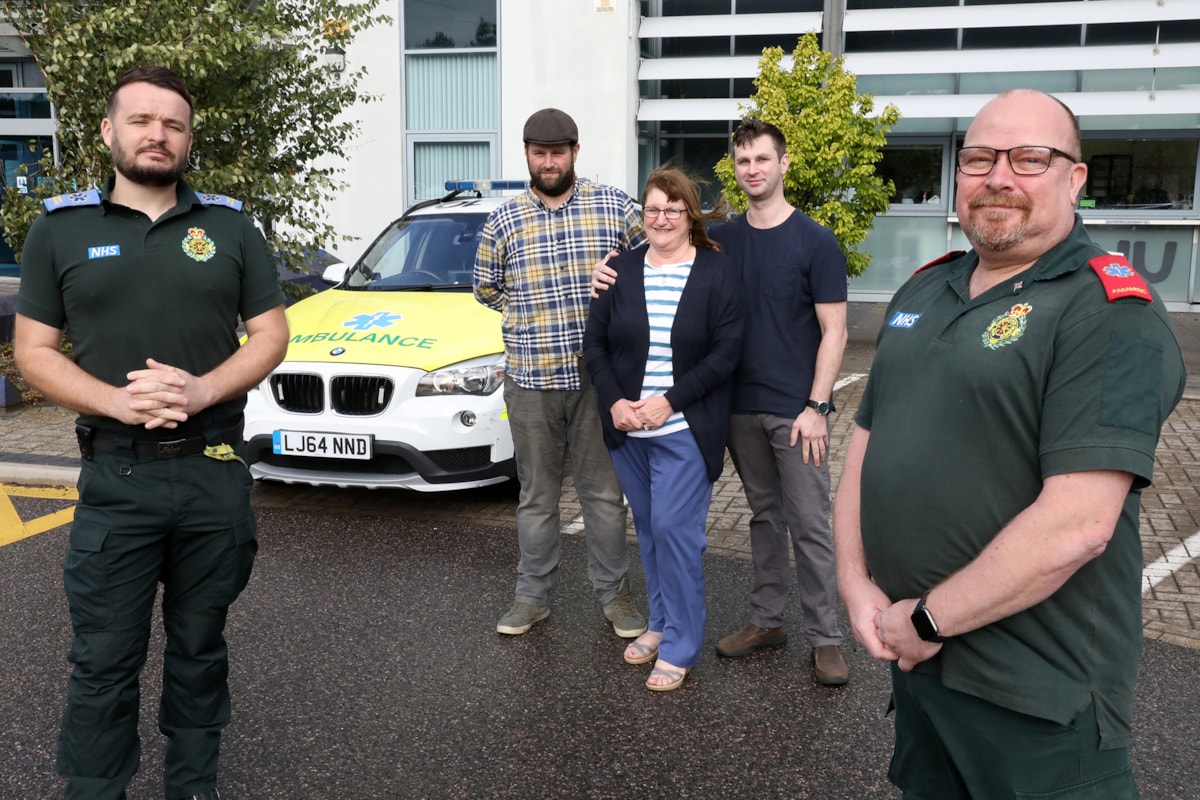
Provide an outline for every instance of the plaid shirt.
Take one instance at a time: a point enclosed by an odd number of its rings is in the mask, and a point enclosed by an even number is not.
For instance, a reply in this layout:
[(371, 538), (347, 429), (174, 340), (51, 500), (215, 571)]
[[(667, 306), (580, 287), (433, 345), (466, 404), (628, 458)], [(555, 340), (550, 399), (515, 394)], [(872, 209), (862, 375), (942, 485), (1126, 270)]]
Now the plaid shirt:
[(641, 245), (645, 239), (641, 218), (633, 200), (620, 190), (580, 178), (568, 200), (559, 209), (550, 209), (530, 190), (492, 211), (485, 224), (474, 267), (474, 290), (477, 301), (502, 313), (502, 331), (506, 353), (506, 372), (520, 387), (538, 390), (577, 390), (582, 388), (579, 369), (583, 336), (590, 300), (590, 278), (593, 266), (612, 250), (620, 251)]

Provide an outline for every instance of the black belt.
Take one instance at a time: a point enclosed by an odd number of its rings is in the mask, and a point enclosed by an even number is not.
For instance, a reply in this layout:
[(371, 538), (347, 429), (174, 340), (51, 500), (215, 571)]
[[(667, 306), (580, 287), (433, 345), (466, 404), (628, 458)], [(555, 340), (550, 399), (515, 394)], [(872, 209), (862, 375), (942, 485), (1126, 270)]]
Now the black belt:
[[(90, 458), (90, 449), (108, 452), (132, 452), (140, 458), (170, 459), (193, 455), (202, 453), (209, 445), (208, 437), (202, 435), (165, 441), (139, 440), (77, 425), (76, 430), (83, 458)], [(241, 441), (242, 433), (241, 423), (220, 432), (220, 443), (234, 444)]]

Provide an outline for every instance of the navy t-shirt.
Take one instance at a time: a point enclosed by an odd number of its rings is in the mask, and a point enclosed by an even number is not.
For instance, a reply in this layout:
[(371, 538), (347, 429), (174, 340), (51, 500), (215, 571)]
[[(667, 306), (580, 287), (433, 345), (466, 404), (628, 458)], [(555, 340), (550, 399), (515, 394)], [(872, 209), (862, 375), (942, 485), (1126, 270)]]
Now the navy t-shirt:
[(765, 413), (792, 418), (802, 412), (810, 395), (821, 332), (813, 304), (847, 301), (846, 259), (834, 234), (797, 209), (782, 224), (768, 230), (750, 227), (744, 215), (712, 228), (710, 235), (742, 270), (744, 292), (745, 324), (742, 359), (734, 380), (733, 413)]

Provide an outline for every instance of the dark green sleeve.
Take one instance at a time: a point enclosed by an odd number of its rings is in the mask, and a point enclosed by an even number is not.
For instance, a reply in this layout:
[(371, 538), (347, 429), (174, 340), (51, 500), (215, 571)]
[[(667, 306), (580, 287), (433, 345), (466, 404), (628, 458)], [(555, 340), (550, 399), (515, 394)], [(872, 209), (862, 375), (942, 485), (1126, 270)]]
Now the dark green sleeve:
[(1135, 474), (1137, 486), (1149, 485), (1160, 429), (1179, 399), (1185, 375), (1179, 348), (1167, 317), (1143, 301), (1131, 299), (1108, 304), (1057, 334), (1053, 362), (1045, 391), (1040, 448), (1043, 476), (1090, 470), (1117, 470)]
[(53, 238), (50, 233), (48, 219), (44, 214), (33, 223), (27, 235), (22, 255), (21, 272), (17, 299), (15, 308), (16, 312), (51, 327), (61, 329), (66, 323), (62, 293), (54, 260)]
[(285, 302), (274, 260), (263, 236), (253, 225), (248, 218), (240, 217), (244, 227), (243, 240), (243, 252), (244, 258), (242, 280), (241, 298), (239, 313), (243, 320), (250, 319)]

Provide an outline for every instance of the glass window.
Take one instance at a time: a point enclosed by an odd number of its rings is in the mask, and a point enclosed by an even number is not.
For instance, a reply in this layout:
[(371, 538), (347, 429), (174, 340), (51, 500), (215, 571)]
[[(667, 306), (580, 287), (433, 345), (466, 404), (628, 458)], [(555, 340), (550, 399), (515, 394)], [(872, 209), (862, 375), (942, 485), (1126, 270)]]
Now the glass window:
[(1085, 35), (1085, 46), (1095, 46), (1137, 44), (1154, 44), (1156, 37), (1157, 23), (1149, 22), (1123, 22), (1121, 23), (1107, 23), (1089, 24), (1086, 28)]
[(406, 0), (403, 4), (404, 12), (405, 47), (409, 49), (452, 49), (497, 46), (497, 0)]
[(894, 188), (891, 203), (907, 206), (940, 206), (943, 214), (947, 201), (944, 191), (943, 168), (945, 146), (938, 143), (916, 144), (889, 144), (882, 149), (882, 158), (876, 166), (877, 173), (882, 179), (892, 181)]
[(847, 10), (870, 10), (919, 7), (956, 6), (960, 4), (959, 0), (847, 0), (846, 6)]
[(735, 37), (735, 55), (744, 56), (754, 56), (761, 55), (762, 51), (769, 47), (780, 47), (785, 54), (791, 54), (795, 49), (801, 35), (794, 33), (785, 33), (783, 34), (743, 36)]
[(862, 31), (846, 33), (846, 53), (948, 50), (957, 50), (957, 31), (952, 29), (938, 30)]
[(685, 37), (665, 38), (661, 39), (661, 57), (722, 56), (728, 56), (730, 52), (730, 37)]
[(1045, 72), (1001, 72), (965, 73), (961, 75), (960, 94), (997, 94), (1008, 89), (1033, 88), (1050, 93), (1075, 92), (1078, 81), (1078, 73), (1074, 71)]
[(860, 250), (873, 256), (864, 274), (849, 282), (849, 292), (864, 292), (890, 295), (909, 278), (917, 268), (947, 253), (947, 221), (945, 215), (920, 217), (884, 215), (876, 217), (874, 224)]
[(731, 0), (661, 0), (661, 16), (665, 17), (674, 16), (697, 15), (732, 14)]
[(1037, 26), (1023, 27), (963, 29), (962, 34), (962, 46), (964, 50), (978, 49), (1071, 47), (1080, 45), (1081, 39), (1081, 27), (1077, 25), (1063, 25), (1061, 26)]
[(736, 13), (741, 14), (772, 13), (783, 12), (822, 12), (824, 7), (824, 0), (792, 0), (786, 3), (781, 3), (777, 0), (736, 0)]
[(683, 80), (666, 80), (660, 81), (660, 91), (657, 98), (729, 98), (730, 82), (727, 78), (717, 78), (715, 79)]
[(1082, 156), (1088, 167), (1088, 179), (1080, 203), (1081, 208), (1153, 211), (1194, 209), (1198, 139), (1085, 139), (1082, 143)]
[(445, 194), (444, 184), (448, 180), (488, 179), (492, 177), (491, 146), (488, 141), (415, 141), (413, 145), (413, 189), (416, 200), (439, 197)]

